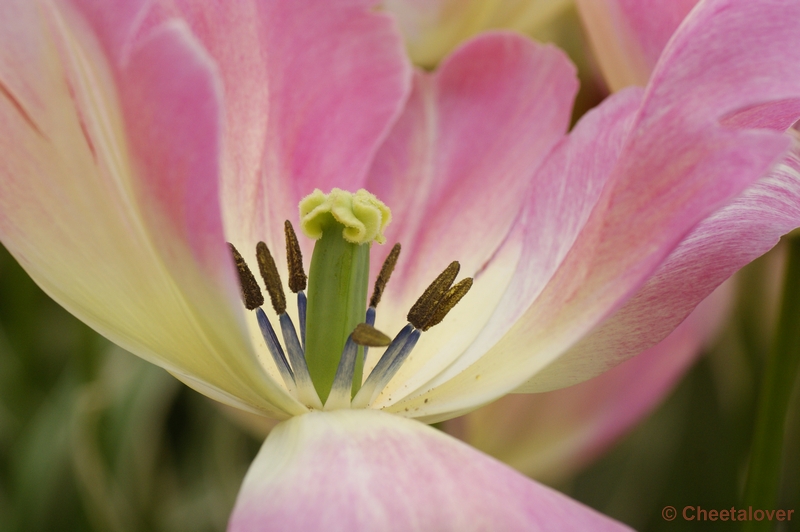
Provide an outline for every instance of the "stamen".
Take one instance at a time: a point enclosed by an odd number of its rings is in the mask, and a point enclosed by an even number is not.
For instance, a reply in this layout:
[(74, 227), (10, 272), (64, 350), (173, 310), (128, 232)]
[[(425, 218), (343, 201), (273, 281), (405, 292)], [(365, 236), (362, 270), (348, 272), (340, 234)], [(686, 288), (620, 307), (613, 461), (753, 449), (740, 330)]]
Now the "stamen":
[(368, 324), (362, 323), (357, 325), (353, 332), (347, 339), (334, 379), (330, 394), (325, 404), (325, 410), (332, 410), (346, 408), (350, 406), (359, 346), (381, 347), (390, 345), (391, 339), (383, 333)]
[[(374, 326), (376, 317), (376, 308), (373, 306), (369, 306), (366, 311), (365, 323), (370, 326)], [(365, 346), (363, 348), (363, 360), (365, 365), (368, 358), (369, 351), (369, 347)]]
[(440, 323), (455, 305), (465, 296), (472, 286), (473, 282), (473, 278), (465, 278), (449, 289), (445, 294), (437, 307), (422, 329), (423, 332)]
[(268, 248), (264, 242), (259, 242), (256, 247), (256, 256), (262, 278), (263, 278), (275, 312), (280, 315), (284, 313), (286, 308), (286, 301), (280, 277), (274, 260), (270, 253)]
[(373, 291), (369, 305), (371, 307), (377, 307), (387, 284), (396, 265), (401, 249), (401, 245), (396, 243), (388, 255), (383, 264), (379, 274), (375, 282)]
[(423, 329), (433, 315), (445, 295), (450, 288), (460, 269), (460, 264), (455, 260), (432, 282), (412, 307), (407, 316), (408, 321), (417, 328)]
[[(410, 322), (393, 340), (352, 401), (352, 408), (364, 408), (375, 401), (380, 393), (388, 384), (398, 371), (415, 346), (422, 332), (440, 323), (452, 309), (469, 291), (473, 283), (473, 278), (466, 278), (451, 286), (459, 268), (458, 262), (453, 262), (426, 290), (409, 312), (408, 318)], [(378, 331), (367, 324), (358, 325), (366, 332)], [(369, 308), (374, 312), (374, 306)]]
[(379, 394), (399, 370), (403, 363), (415, 346), (421, 334), (421, 330), (415, 329), (410, 334), (405, 342), (394, 357), (386, 371), (381, 374), (373, 391), (369, 400), (369, 404), (374, 402)]
[(284, 312), (279, 315), (279, 319), (283, 336), (290, 362), (293, 368), (298, 388), (298, 399), (306, 405), (316, 408), (321, 409), (322, 405), (315, 389), (309, 373), (303, 350), (301, 346), (293, 323), (290, 317)]
[(264, 312), (261, 308), (256, 308), (256, 314), (261, 333), (286, 386), (290, 394), (296, 395), (296, 386), (295, 377), (285, 357), (284, 353), (273, 328)]
[(306, 326), (307, 304), (307, 298), (304, 292), (302, 290), (297, 293), (297, 301), (299, 320), (301, 340), (302, 342), (303, 348), (305, 351), (306, 343)]
[(343, 349), (342, 355), (335, 375), (331, 390), (325, 405), (324, 410), (335, 410), (349, 407), (351, 402), (351, 391), (355, 368), (358, 349), (358, 345), (353, 339), (354, 334), (351, 334), (348, 338)]
[[(413, 332), (417, 332), (411, 324), (407, 324), (396, 336), (384, 353), (352, 401), (352, 408), (365, 408), (372, 401), (373, 395), (383, 389), (388, 382), (383, 377), (396, 357), (403, 349), (407, 341)], [(381, 387), (377, 387), (382, 383)]]
[(253, 310), (264, 304), (264, 298), (253, 274), (238, 251), (233, 244), (228, 243), (229, 248), (233, 257), (237, 270), (239, 276), (241, 292), (245, 307), (249, 310)]
[(286, 219), (285, 224), (286, 247), (289, 275), (288, 284), (293, 293), (298, 293), (306, 288), (307, 277), (304, 271), (302, 259), (302, 254), (296, 234), (290, 221)]
[(306, 343), (306, 319), (307, 299), (303, 291), (305, 290), (307, 282), (307, 277), (303, 267), (302, 254), (296, 234), (290, 221), (286, 220), (284, 225), (285, 229), (287, 259), (289, 275), (288, 282), (290, 289), (297, 294), (297, 300), (301, 340), (304, 350)]
[(357, 325), (352, 334), (351, 337), (354, 343), (361, 346), (372, 347), (385, 347), (391, 344), (391, 338), (369, 324), (363, 323)]

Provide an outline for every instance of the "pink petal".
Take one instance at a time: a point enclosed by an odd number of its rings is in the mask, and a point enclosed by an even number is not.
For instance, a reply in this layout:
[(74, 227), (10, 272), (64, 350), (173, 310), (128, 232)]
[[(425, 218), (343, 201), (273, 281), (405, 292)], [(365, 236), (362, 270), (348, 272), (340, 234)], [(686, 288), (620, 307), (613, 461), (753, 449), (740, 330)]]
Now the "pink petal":
[(272, 530), (277, 531), (419, 531), (427, 530), (464, 532), (483, 530), (523, 531), (630, 530), (624, 526), (550, 489), (535, 483), (499, 462), (436, 430), (419, 423), (376, 411), (341, 410), (327, 413), (316, 412), (294, 418), (278, 426), (272, 431), (246, 476), (228, 527), (229, 532)]
[[(659, 102), (669, 109), (686, 98), (678, 93), (691, 89), (688, 110), (692, 120), (719, 120), (724, 126), (713, 133), (717, 140), (742, 147), (714, 165), (709, 175), (689, 180), (683, 186), (700, 187), (711, 201), (729, 192), (723, 184), (727, 181), (736, 190), (744, 183), (728, 181), (737, 171), (742, 178), (754, 172), (742, 172), (744, 165), (738, 165), (725, 173), (715, 173), (750, 149), (755, 156), (755, 140), (764, 139), (764, 159), (770, 152), (766, 129), (781, 131), (791, 126), (800, 115), (800, 75), (787, 75), (787, 65), (800, 63), (800, 47), (792, 41), (797, 40), (796, 24), (800, 22), (800, 3), (776, 1), (754, 10), (752, 4), (731, 0), (705, 3), (686, 22), (663, 56), (647, 93), (648, 98), (639, 117), (643, 128), (658, 127), (655, 137), (667, 130), (663, 111), (656, 109)], [(730, 275), (774, 246), (779, 237), (800, 225), (795, 203), (797, 196), (797, 135), (783, 135), (794, 145), (778, 166), (729, 205), (700, 223), (680, 244), (643, 288), (602, 327), (520, 388), (526, 391), (544, 391), (582, 380), (611, 367), (659, 341), (690, 312), (693, 307)], [(697, 52), (679, 37), (684, 35), (695, 35), (698, 41), (710, 41), (707, 61), (693, 61)], [(693, 205), (672, 204), (678, 207), (671, 215), (684, 214), (674, 222), (686, 221)], [(651, 203), (648, 209), (666, 213), (670, 210)], [(648, 193), (642, 185), (627, 195)], [(733, 42), (726, 44), (723, 38), (735, 34)], [(739, 234), (728, 233), (734, 226)], [(655, 141), (662, 146), (666, 139)]]
[[(755, 178), (762, 175), (788, 139), (764, 130), (748, 130), (717, 126), (715, 122), (765, 102), (795, 99), (800, 95), (800, 76), (787, 76), (783, 61), (793, 64), (800, 60), (800, 48), (789, 43), (796, 38), (795, 22), (800, 22), (800, 4), (788, 3), (772, 11), (751, 10), (752, 4), (725, 1), (705, 3), (679, 30), (655, 72), (630, 142), (614, 171), (617, 177), (616, 192), (611, 192), (603, 226), (593, 235), (587, 230), (586, 252), (594, 254), (587, 271), (580, 265), (580, 245), (573, 250), (576, 268), (570, 278), (582, 270), (590, 273), (580, 290), (588, 294), (593, 284), (600, 291), (591, 297), (597, 303), (616, 289), (627, 290), (673, 248), (694, 223), (713, 212)], [(543, 391), (573, 383), (597, 374), (638, 351), (603, 351), (606, 357), (599, 357), (595, 338), (589, 356), (587, 346), (558, 359), (550, 368), (534, 376), (522, 389)], [(789, 221), (776, 225), (766, 238), (770, 245), (745, 238), (741, 244), (754, 246), (745, 259), (733, 265), (695, 296), (681, 302), (685, 309), (680, 316), (660, 316), (670, 324), (642, 350), (664, 337), (705, 295), (736, 270), (774, 245), (777, 237), (796, 225)], [(675, 285), (679, 279), (692, 285), (685, 268), (664, 285), (664, 295), (680, 299), (688, 294)], [(797, 113), (797, 106), (763, 106), (773, 123), (791, 124), (797, 115), (775, 119), (777, 110)], [(629, 315), (623, 335), (633, 343), (638, 336), (631, 330), (636, 319)], [(697, 263), (700, 277), (716, 276), (708, 264)], [(577, 296), (571, 306), (579, 313), (587, 308)], [(606, 338), (615, 327), (614, 320), (599, 335)], [(607, 266), (619, 273), (607, 277), (601, 273)], [(747, 126), (757, 117), (752, 115), (740, 125)], [(724, 253), (738, 255), (731, 246)], [(556, 291), (570, 293), (562, 284)], [(636, 323), (636, 327), (647, 327), (646, 322)], [(744, 223), (754, 224), (753, 216)], [(626, 249), (623, 255), (613, 249)], [(701, 56), (697, 47), (705, 46)]]
[[(366, 187), (389, 205), (393, 213), (393, 223), (388, 227), (387, 240), (402, 242), (403, 254), (389, 286), (386, 299), (407, 311), (407, 303), (414, 300), (434, 277), (453, 260), (461, 261), (463, 271), (468, 275), (481, 269), (496, 250), (517, 215), (535, 168), (565, 131), (568, 124), (571, 102), (577, 87), (573, 68), (563, 54), (552, 47), (542, 46), (511, 33), (493, 33), (472, 40), (447, 59), (434, 74), (417, 73), (412, 94), (399, 120), (378, 153), (369, 175)], [(378, 253), (373, 259), (373, 270), (377, 270), (383, 257)]]
[(175, 15), (187, 20), (193, 32), (217, 63), (225, 97), (225, 122), (223, 130), (222, 193), (225, 226), (228, 239), (242, 249), (252, 249), (259, 240), (267, 241), (280, 263), (283, 257), (283, 223), (286, 218), (297, 224), (297, 206), (300, 199), (318, 187), (326, 191), (335, 186), (354, 191), (363, 185), (367, 168), (381, 140), (400, 111), (408, 90), (411, 71), (390, 16), (374, 12), (375, 0), (349, 0), (335, 3), (324, 0), (279, 1), (197, 2), (160, 2), (148, 15), (142, 26), (154, 25)]
[[(167, 369), (206, 393), (234, 405), (277, 415), (304, 410), (266, 377), (244, 334), (229, 258), (223, 244), (217, 191), (220, 96), (209, 60), (180, 24), (162, 26), (130, 49), (124, 62), (69, 4), (39, 5), (19, 2), (3, 6), (15, 15), (10, 26), (23, 26), (25, 36), (7, 48), (4, 46), (17, 32), (2, 29), (3, 47), (16, 55), (0, 65), (0, 82), (6, 87), (0, 106), (3, 116), (0, 141), (5, 155), (0, 163), (0, 177), (3, 179), (0, 235), (4, 243), (46, 292), (83, 320), (123, 347)], [(106, 3), (109, 24), (116, 23), (120, 35), (127, 35), (127, 19)]]
[[(567, 138), (563, 139), (535, 174), (526, 197), (526, 209), (516, 222), (514, 235), (506, 240), (498, 256), (508, 255), (513, 260), (507, 286), (494, 288), (505, 293), (475, 298), (478, 304), (491, 307), (491, 318), (466, 351), (461, 351), (457, 360), (438, 375), (426, 375), (426, 389), (449, 380), (477, 361), (503, 337), (542, 291), (577, 239), (608, 179), (607, 169), (618, 157), (641, 100), (641, 90), (634, 88), (615, 94), (602, 106), (588, 113), (581, 119)], [(428, 412), (436, 408), (436, 401), (415, 400), (411, 412)], [(404, 400), (390, 408), (401, 414), (409, 406)], [(480, 290), (487, 279), (484, 273), (477, 278), (473, 290)], [(429, 347), (427, 334), (420, 339), (420, 347)], [(508, 253), (505, 248), (522, 247), (518, 253)], [(534, 346), (529, 345), (519, 355), (527, 355)], [(458, 305), (469, 303), (468, 298)], [(497, 295), (503, 295), (498, 304)]]
[[(401, 108), (408, 88), (411, 71), (390, 17), (372, 11), (374, 1), (360, 0), (334, 3), (310, 0), (294, 2), (154, 2), (137, 13), (135, 24), (118, 32), (130, 36), (124, 43), (111, 34), (107, 35), (108, 46), (122, 56), (126, 66), (133, 49), (178, 19), (185, 23), (214, 60), (213, 69), (222, 82), (213, 88), (224, 95), (223, 123), (215, 129), (216, 158), (213, 164), (197, 164), (202, 175), (216, 174), (215, 180), (198, 189), (198, 182), (207, 183), (195, 175), (193, 196), (221, 198), (224, 239), (218, 237), (222, 227), (209, 229), (205, 213), (193, 215), (202, 222), (185, 224), (195, 232), (187, 240), (221, 244), (230, 240), (249, 260), (257, 241), (266, 240), (279, 263), (283, 262), (283, 223), (286, 218), (297, 222), (297, 202), (316, 187), (356, 189), (363, 185), (367, 168), (378, 145)], [(182, 198), (180, 183), (164, 186), (163, 172), (142, 172), (158, 180), (152, 190), (161, 188), (163, 199)], [(169, 205), (163, 211), (188, 218), (196, 209)], [(92, 18), (99, 26), (108, 22), (107, 10), (90, 8)], [(159, 114), (136, 114), (138, 104), (132, 106), (134, 120), (144, 121)], [(171, 146), (153, 138), (143, 152), (153, 153), (157, 145)], [(225, 249), (215, 255), (225, 260), (224, 268), (230, 269), (228, 253)], [(142, 130), (165, 131), (156, 124), (143, 124)], [(129, 68), (152, 67), (159, 62), (144, 61)], [(194, 152), (211, 156), (214, 152), (207, 145)], [(300, 243), (310, 252), (311, 242), (303, 238)], [(251, 330), (259, 344), (259, 334)], [(219, 225), (218, 211), (214, 222)]]
[[(524, 390), (546, 391), (584, 380), (610, 367), (602, 357), (567, 359), (553, 371), (541, 371), (632, 296), (694, 225), (727, 203), (769, 170), (786, 150), (790, 139), (785, 134), (762, 129), (737, 129), (719, 123), (738, 113), (771, 102), (800, 99), (800, 50), (796, 28), (800, 20), (800, 3), (770, 1), (769, 9), (741, 0), (706, 1), (681, 27), (661, 58), (617, 160), (595, 171), (608, 173), (606, 185), (577, 240), (539, 297), (508, 333), (485, 355), (466, 369), (460, 360), (413, 398), (391, 406), (399, 411), (408, 408), (429, 421), (442, 418), (428, 415), (436, 412), (452, 414), (493, 399), (533, 377)], [(791, 123), (794, 116), (776, 120), (775, 113), (795, 106), (767, 106), (771, 123)], [(598, 129), (598, 139), (607, 133)]]
[(577, 6), (602, 72), (610, 88), (614, 91), (630, 85), (644, 86), (669, 39), (698, 0), (577, 0)]
[(726, 310), (731, 299), (733, 285), (728, 283), (712, 294), (680, 325), (665, 339), (648, 350), (593, 379), (571, 387), (539, 394), (518, 394), (510, 395), (465, 416), (444, 423), (445, 430), (481, 450), (501, 460), (527, 475), (547, 483), (562, 482), (593, 460), (661, 402), (700, 353), (703, 345), (709, 341), (728, 314)]
[(672, 253), (634, 297), (598, 328), (571, 349), (536, 378), (547, 379), (559, 373), (568, 374), (577, 365), (597, 373), (618, 364), (660, 341), (690, 313), (695, 306), (721, 283), (746, 264), (770, 250), (782, 236), (800, 225), (800, 138), (794, 148), (773, 171), (750, 187), (730, 204), (697, 225)]
[[(127, 61), (117, 74), (120, 99), (132, 156), (139, 179), (131, 181), (138, 194), (143, 219), (147, 224), (162, 256), (169, 262), (177, 254), (176, 242), (188, 246), (196, 262), (209, 269), (208, 274), (222, 279), (231, 294), (235, 295), (238, 287), (233, 277), (225, 245), (219, 201), (219, 163), (221, 148), (221, 88), (216, 77), (214, 64), (194, 40), (184, 25), (174, 22), (155, 29), (133, 47)], [(197, 289), (195, 279), (187, 279), (186, 294), (193, 294)], [(184, 257), (180, 257), (176, 269), (186, 266)]]
[[(393, 222), (386, 233), (389, 243), (400, 242), (404, 249), (378, 312), (378, 326), (393, 334), (405, 324), (405, 314), (427, 285), (453, 260), (460, 260), (462, 276), (481, 274), (483, 280), (441, 325), (425, 334), (425, 351), (438, 353), (434, 360), (413, 357), (402, 366), (395, 382), (404, 382), (407, 378), (426, 379), (444, 369), (473, 339), (465, 330), (477, 333), (508, 284), (513, 263), (506, 260), (515, 254), (498, 252), (521, 208), (535, 170), (567, 128), (571, 101), (576, 89), (575, 71), (561, 52), (510, 33), (493, 33), (474, 39), (454, 53), (434, 74), (417, 73), (413, 93), (400, 119), (376, 157), (366, 186), (393, 209)], [(372, 271), (376, 274), (388, 250), (373, 249)]]

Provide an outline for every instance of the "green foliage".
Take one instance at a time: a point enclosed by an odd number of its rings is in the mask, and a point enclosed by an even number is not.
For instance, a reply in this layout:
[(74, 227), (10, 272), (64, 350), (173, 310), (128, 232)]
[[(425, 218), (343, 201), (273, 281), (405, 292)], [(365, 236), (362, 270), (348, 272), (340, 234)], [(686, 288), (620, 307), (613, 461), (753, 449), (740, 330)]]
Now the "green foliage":
[(209, 400), (188, 389), (164, 371), (118, 349), (56, 305), (38, 289), (5, 250), (0, 248), (0, 481), (0, 532), (78, 531), (117, 532), (154, 531), (223, 531), (241, 481), (261, 442), (241, 430)]

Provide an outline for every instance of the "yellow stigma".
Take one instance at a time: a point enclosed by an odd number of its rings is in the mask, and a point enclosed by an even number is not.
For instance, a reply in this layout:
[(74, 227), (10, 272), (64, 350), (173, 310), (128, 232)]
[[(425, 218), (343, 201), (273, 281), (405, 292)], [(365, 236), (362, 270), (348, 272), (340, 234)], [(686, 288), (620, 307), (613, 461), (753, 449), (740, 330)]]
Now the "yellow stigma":
[(335, 188), (327, 195), (317, 188), (299, 202), (301, 230), (310, 238), (317, 240), (322, 237), (323, 230), (333, 219), (344, 227), (342, 235), (347, 242), (355, 244), (371, 243), (375, 241), (382, 245), (386, 241), (383, 232), (391, 220), (391, 210), (374, 195), (363, 189), (353, 193)]

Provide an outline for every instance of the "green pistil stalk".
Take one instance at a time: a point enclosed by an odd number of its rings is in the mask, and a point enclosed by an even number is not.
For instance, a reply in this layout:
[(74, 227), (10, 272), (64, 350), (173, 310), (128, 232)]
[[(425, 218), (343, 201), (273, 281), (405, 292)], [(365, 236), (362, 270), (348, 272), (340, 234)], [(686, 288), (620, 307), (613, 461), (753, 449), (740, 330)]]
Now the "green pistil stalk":
[[(369, 269), (369, 254), (372, 241), (384, 243), (383, 230), (389, 222), (391, 215), (387, 207), (371, 194), (362, 190), (353, 194), (334, 188), (328, 196), (317, 190), (300, 202), (301, 228), (306, 235), (317, 240), (312, 256), (308, 281), (305, 353), (310, 375), (320, 399), (324, 404), (330, 392), (346, 340), (358, 324), (365, 320)], [(363, 358), (357, 364), (354, 388), (360, 386)]]
[[(788, 258), (785, 276), (783, 298), (776, 334), (767, 361), (761, 388), (748, 474), (745, 486), (743, 506), (756, 509), (771, 510), (776, 508), (781, 477), (781, 462), (787, 413), (793, 388), (797, 380), (800, 363), (800, 270), (800, 239), (796, 236), (788, 239)], [(761, 522), (753, 521), (742, 523), (745, 531), (772, 530), (774, 523), (765, 520)]]
[(365, 317), (369, 270), (369, 244), (353, 244), (342, 239), (342, 225), (332, 221), (323, 231), (323, 236), (315, 245), (310, 265), (308, 287), (308, 303), (306, 321), (306, 358), (312, 380), (323, 404), (328, 397), (344, 346), (348, 336), (358, 324), (363, 322)]

